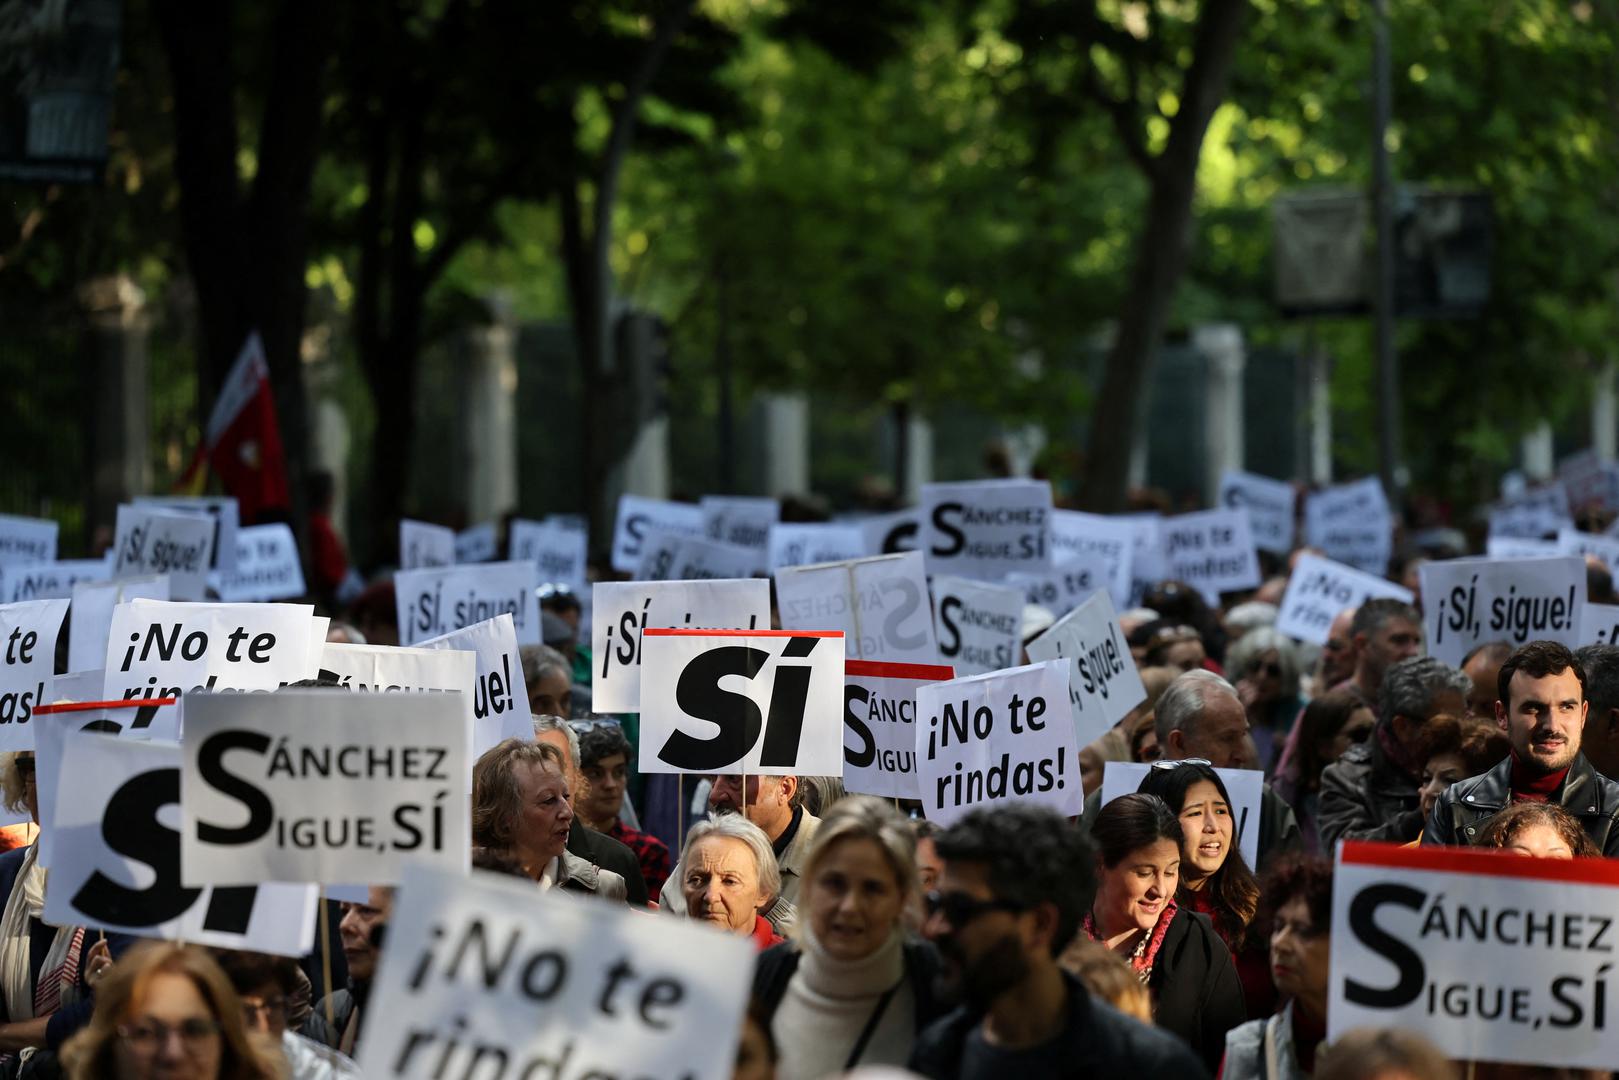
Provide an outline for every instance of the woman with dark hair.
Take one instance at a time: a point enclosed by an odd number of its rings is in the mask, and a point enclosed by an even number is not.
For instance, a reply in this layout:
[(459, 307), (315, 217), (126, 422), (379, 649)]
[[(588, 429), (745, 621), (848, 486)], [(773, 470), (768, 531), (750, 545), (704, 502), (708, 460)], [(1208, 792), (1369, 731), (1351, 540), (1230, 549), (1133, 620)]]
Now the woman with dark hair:
[(1292, 854), (1281, 857), (1264, 878), (1261, 907), (1270, 926), (1269, 962), (1276, 989), (1287, 1002), (1283, 1010), (1273, 1017), (1251, 1020), (1228, 1034), (1221, 1080), (1299, 1080), (1313, 1074), (1317, 1049), (1325, 1039), (1333, 873), (1333, 863), (1319, 856)]
[(1274, 1009), (1275, 996), (1262, 943), (1252, 942), (1249, 930), (1258, 906), (1259, 887), (1238, 846), (1231, 801), (1223, 781), (1211, 766), (1189, 761), (1163, 761), (1151, 768), (1137, 791), (1159, 797), (1175, 812), (1183, 831), (1182, 858), (1176, 900), (1180, 906), (1207, 916), (1231, 953), (1242, 987), (1248, 1016), (1268, 1015)]
[(1375, 726), (1376, 718), (1372, 710), (1356, 695), (1342, 690), (1316, 697), (1304, 707), (1289, 738), (1290, 754), (1285, 750), (1273, 780), (1274, 791), (1293, 808), (1300, 828), (1304, 851), (1321, 854), (1317, 817), (1321, 774), (1325, 767), (1333, 763), (1353, 744), (1364, 741)]
[(1124, 795), (1102, 806), (1091, 826), (1091, 837), (1097, 849), (1098, 887), (1091, 911), (1082, 922), (1085, 934), (1126, 957), (1151, 997), (1156, 1025), (1184, 1039), (1213, 1074), (1220, 1060), (1227, 1032), (1245, 1020), (1241, 988), (1228, 950), (1207, 917), (1177, 904), (1175, 898), (1182, 859), (1183, 829), (1168, 805), (1158, 796), (1138, 793)]
[(1562, 807), (1553, 803), (1519, 802), (1509, 807), (1490, 820), (1481, 836), (1481, 846), (1534, 857), (1563, 859), (1601, 857), (1602, 852), (1589, 837), (1580, 821)]
[[(1417, 759), (1423, 761), (1419, 791), (1422, 819), (1426, 822), (1441, 794), (1457, 781), (1488, 772), (1510, 754), (1510, 744), (1504, 732), (1495, 724), (1441, 713), (1432, 717), (1422, 728), (1416, 753)], [(1420, 833), (1417, 840), (1406, 846), (1421, 844)]]

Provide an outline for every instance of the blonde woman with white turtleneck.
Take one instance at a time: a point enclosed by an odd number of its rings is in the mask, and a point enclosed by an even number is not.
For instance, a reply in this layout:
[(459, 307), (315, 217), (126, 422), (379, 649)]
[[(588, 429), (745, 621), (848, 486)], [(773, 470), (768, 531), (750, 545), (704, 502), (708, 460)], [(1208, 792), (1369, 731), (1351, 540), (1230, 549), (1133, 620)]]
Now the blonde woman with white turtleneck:
[(856, 1065), (906, 1065), (918, 1031), (944, 1011), (931, 992), (938, 961), (932, 946), (909, 935), (905, 916), (916, 893), (915, 840), (910, 826), (889, 803), (864, 795), (841, 799), (824, 816), (804, 863), (796, 940), (771, 948), (761, 955), (754, 984), (754, 997), (779, 1047), (778, 1080), (813, 1080), (839, 1074)]

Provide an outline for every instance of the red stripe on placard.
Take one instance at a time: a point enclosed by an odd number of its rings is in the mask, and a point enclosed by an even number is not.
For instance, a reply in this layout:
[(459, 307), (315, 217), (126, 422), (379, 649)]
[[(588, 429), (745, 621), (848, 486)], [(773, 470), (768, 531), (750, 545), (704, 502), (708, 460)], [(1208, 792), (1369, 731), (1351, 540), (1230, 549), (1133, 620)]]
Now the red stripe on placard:
[(759, 629), (754, 630), (740, 629), (654, 628), (650, 627), (643, 630), (643, 636), (729, 636), (752, 637), (785, 637), (840, 638), (844, 636), (843, 631), (814, 631)]
[(174, 705), (179, 700), (173, 697), (152, 699), (136, 699), (83, 702), (66, 702), (41, 705), (32, 710), (38, 714), (50, 714), (122, 708), (136, 708), (148, 706), (160, 707)]
[(918, 681), (948, 681), (954, 678), (953, 666), (944, 665), (932, 665), (898, 662), (845, 660), (845, 674), (866, 677), (904, 679)]
[(1555, 859), (1534, 857), (1490, 849), (1430, 846), (1412, 847), (1365, 841), (1344, 841), (1340, 849), (1341, 865), (1358, 865), (1552, 881), (1619, 887), (1619, 860), (1600, 858)]

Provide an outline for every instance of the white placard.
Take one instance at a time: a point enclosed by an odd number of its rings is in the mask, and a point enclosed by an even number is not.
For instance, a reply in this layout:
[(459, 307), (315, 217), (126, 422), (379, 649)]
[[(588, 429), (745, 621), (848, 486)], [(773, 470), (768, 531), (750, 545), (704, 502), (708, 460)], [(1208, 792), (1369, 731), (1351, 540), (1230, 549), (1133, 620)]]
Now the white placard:
[(1106, 584), (1117, 606), (1128, 604), (1131, 593), (1135, 556), (1137, 527), (1128, 520), (1069, 510), (1054, 510), (1051, 519), (1051, 549), (1054, 570), (1064, 566), (1095, 566), (1099, 562), (1105, 569)]
[(454, 543), (455, 563), (460, 564), (474, 564), (492, 561), (498, 556), (498, 538), (496, 524), (486, 521), (456, 533)]
[(1568, 493), (1560, 481), (1520, 495), (1492, 507), (1489, 516), (1488, 536), (1533, 539), (1557, 533), (1560, 529), (1572, 526)]
[(0, 605), (0, 751), (32, 750), (34, 743), (32, 719), (35, 707), (55, 701), (54, 680), (57, 641), (69, 604), (68, 600), (52, 599)]
[(290, 527), (285, 522), (241, 528), (236, 535), (234, 569), (216, 572), (210, 578), (221, 600), (228, 602), (270, 601), (294, 599), (305, 595), (306, 590), (297, 543)]
[(227, 570), (233, 568), (236, 549), (235, 544), (240, 526), (239, 500), (229, 496), (164, 496), (144, 495), (135, 497), (132, 502), (137, 506), (207, 517), (214, 523), (212, 571)]
[(946, 827), (977, 806), (1027, 801), (1049, 807), (1068, 817), (1080, 814), (1083, 798), (1074, 728), (1063, 705), (1067, 698), (1068, 664), (1053, 660), (952, 681), (923, 684), (917, 688), (916, 743), (920, 793), (926, 819)]
[(867, 554), (867, 533), (861, 526), (853, 524), (796, 523), (771, 526), (769, 541), (769, 566), (772, 573), (783, 567), (809, 565), (860, 558)]
[[(38, 839), (38, 864), (47, 868), (51, 867), (56, 833), (51, 818), (51, 810), (55, 805), (57, 785), (61, 777), (61, 762), (66, 738), (70, 733), (83, 731), (96, 732), (115, 738), (146, 739), (149, 732), (148, 723), (157, 710), (149, 706), (94, 701), (100, 692), (100, 672), (83, 673), (95, 678), (88, 699), (75, 699), (74, 703), (43, 706), (37, 711), (32, 725), (36, 763), (36, 796), (41, 818)], [(73, 675), (58, 676), (58, 686), (73, 680)], [(72, 693), (60, 696), (72, 698)]]
[[(168, 574), (110, 581), (94, 581), (78, 583), (73, 587), (70, 611), (68, 667), (70, 671), (100, 670), (105, 664), (112, 618), (116, 605), (138, 599), (171, 600)], [(102, 687), (98, 686), (95, 694), (99, 698)]]
[(216, 529), (212, 519), (204, 515), (140, 508), (125, 504), (118, 506), (114, 577), (140, 577), (165, 573), (169, 575), (171, 593), (181, 600), (200, 600), (205, 597)]
[[(325, 632), (316, 635), (317, 621), (309, 604), (206, 604), (137, 599), (115, 606), (107, 645), (103, 700), (185, 696), (195, 690), (272, 690), (316, 675)], [(178, 738), (178, 718), (173, 708), (163, 708), (153, 723), (153, 737)]]
[(1091, 555), (1064, 561), (1041, 573), (1016, 573), (1007, 575), (1003, 582), (1023, 589), (1026, 602), (1046, 608), (1058, 619), (1079, 605), (1101, 588), (1112, 594), (1106, 564)]
[(1116, 515), (1115, 520), (1125, 522), (1132, 530), (1133, 538), (1130, 598), (1119, 607), (1138, 605), (1148, 589), (1170, 577), (1162, 541), (1163, 516), (1155, 513)]
[(515, 627), (510, 615), (503, 615), (419, 644), (425, 649), (472, 652), (474, 683), (472, 701), (473, 760), (507, 737), (531, 742), (533, 735), (532, 717)]
[[(367, 693), (433, 693), (454, 692), (460, 694), (469, 729), (475, 733), (472, 757), (500, 740), (500, 735), (480, 745), (477, 740), (478, 718), (475, 714), (475, 686), (480, 696), (486, 688), (477, 677), (477, 659), (471, 651), (338, 643), (324, 643), (319, 674), (322, 679), (335, 678), (339, 689)], [(505, 688), (497, 688), (497, 701), (505, 712), (517, 708), (517, 703)], [(525, 697), (522, 707), (526, 728), (527, 710)], [(477, 702), (476, 706), (487, 708), (487, 703)]]
[(766, 552), (738, 546), (698, 536), (655, 530), (649, 532), (642, 542), (643, 557), (634, 578), (645, 581), (733, 579), (751, 577), (765, 572)]
[(932, 582), (935, 605), (935, 628), (941, 661), (953, 667), (958, 676), (980, 674), (1015, 666), (1021, 661), (1022, 643), (1021, 636), (1024, 595), (1021, 587), (990, 584), (948, 575), (937, 575)]
[(740, 771), (776, 775), (841, 775), (843, 763), (844, 640), (837, 631), (694, 631), (648, 628), (642, 635), (641, 716), (639, 767), (643, 773), (719, 773)]
[(1239, 510), (1211, 510), (1164, 519), (1161, 528), (1161, 539), (1170, 577), (1196, 588), (1213, 604), (1217, 604), (1221, 593), (1258, 587), (1261, 580), (1258, 562), (1246, 512)]
[(541, 623), (537, 594), (539, 579), (536, 564), (524, 560), (398, 572), (394, 576), (400, 644), (411, 645), (505, 614), (511, 614), (520, 644), (542, 644)]
[(710, 539), (738, 547), (748, 548), (763, 555), (768, 549), (770, 528), (779, 522), (780, 507), (777, 499), (761, 497), (704, 496), (700, 501), (703, 518), (704, 534)]
[(1219, 497), (1219, 505), (1231, 509), (1246, 509), (1249, 515), (1251, 531), (1256, 548), (1284, 555), (1290, 552), (1293, 546), (1295, 533), (1296, 491), (1290, 483), (1239, 470), (1227, 469), (1222, 474)]
[(1039, 572), (1051, 564), (1050, 523), (1052, 512), (1051, 488), (1047, 481), (1013, 480), (923, 484), (921, 539), (929, 575), (945, 573), (995, 582), (1011, 572)]
[(1561, 558), (1500, 560), (1470, 558), (1424, 562), (1419, 569), (1428, 654), (1457, 667), (1475, 645), (1493, 641), (1507, 641), (1513, 648), (1537, 639), (1556, 640), (1571, 648), (1578, 647), (1586, 595), (1586, 574), (1583, 559), (1569, 555)]
[(189, 699), (183, 740), (181, 878), (187, 886), (290, 882), (395, 884), (404, 860), (421, 860), (459, 873), (470, 861), (468, 714), (460, 693), (366, 694), (297, 689), (273, 694), (194, 694)]
[(573, 1080), (677, 1076), (694, 1080), (721, 1080), (730, 1076), (756, 959), (747, 939), (715, 931), (694, 920), (646, 918), (617, 905), (595, 903), (503, 876), (479, 873), (466, 878), (414, 866), (408, 869), (390, 920), (390, 948), (384, 951), (368, 1008), (387, 1022), (368, 1022), (360, 1039), (358, 1062), (364, 1076), (441, 1080), (450, 1061), (455, 1075), (473, 1078), (484, 1060), (501, 1063), (480, 1075), (538, 1080)]
[(702, 535), (704, 527), (704, 514), (700, 506), (625, 494), (619, 498), (611, 561), (612, 569), (622, 573), (634, 573), (639, 569), (644, 553), (644, 542), (654, 530), (690, 535)]
[(650, 626), (690, 629), (767, 629), (770, 625), (769, 583), (762, 578), (690, 582), (596, 582), (592, 595), (592, 655), (595, 668), (591, 682), (593, 708), (600, 713), (639, 712), (641, 699), (642, 632)]
[[(1224, 784), (1230, 798), (1234, 832), (1238, 848), (1251, 871), (1256, 866), (1261, 803), (1263, 796), (1263, 775), (1262, 771), (1218, 768), (1214, 770)], [(1102, 806), (1121, 795), (1136, 792), (1152, 767), (1151, 763), (1109, 761), (1105, 763), (1101, 799)]]
[(1387, 580), (1312, 554), (1300, 554), (1290, 577), (1275, 627), (1278, 632), (1301, 641), (1324, 645), (1332, 622), (1345, 608), (1358, 607), (1371, 598), (1393, 598), (1410, 605), (1414, 599), (1410, 591)]
[(1347, 842), (1339, 846), (1333, 884), (1327, 1019), (1329, 1041), (1354, 1028), (1399, 1028), (1418, 1033), (1451, 1058), (1606, 1071), (1619, 1059), (1619, 1033), (1610, 1014), (1615, 909), (1619, 909), (1619, 865), (1602, 858), (1562, 860), (1467, 849)]
[(844, 750), (843, 779), (846, 791), (893, 798), (920, 799), (916, 765), (916, 689), (922, 684), (952, 680), (955, 672), (948, 666), (845, 660)]
[(14, 566), (53, 562), (56, 558), (59, 528), (57, 521), (0, 514), (0, 566)]
[(1563, 459), (1558, 466), (1558, 477), (1566, 492), (1570, 511), (1580, 511), (1592, 509), (1613, 511), (1619, 508), (1619, 463), (1604, 461), (1594, 449), (1589, 448)]
[(855, 659), (882, 659), (897, 662), (938, 663), (938, 653), (923, 556), (919, 551), (805, 567), (785, 568), (775, 574), (778, 612), (783, 629), (810, 630), (833, 629), (843, 631), (848, 657)]
[(1086, 746), (1107, 732), (1147, 696), (1109, 595), (1099, 590), (1093, 597), (1025, 646), (1032, 661), (1068, 660), (1069, 666), (1069, 698), (1078, 745)]
[(172, 826), (180, 798), (181, 750), (165, 742), (132, 742), (93, 733), (71, 732), (65, 735), (50, 822), (56, 833), (43, 919), (51, 925), (80, 925), (144, 937), (299, 957), (313, 946), (318, 890), (312, 886), (279, 884), (199, 890), (182, 888), (180, 874), (181, 836)]
[(1486, 540), (1486, 556), (1491, 559), (1555, 557), (1563, 553), (1557, 541), (1511, 537), (1491, 536)]
[(108, 559), (76, 560), (24, 565), (0, 565), (0, 602), (14, 603), (30, 600), (71, 598), (74, 585), (82, 581), (106, 581), (112, 574), (112, 565)]
[(553, 519), (538, 521), (514, 519), (509, 526), (509, 546), (511, 560), (533, 562), (537, 568), (541, 582), (564, 585), (583, 601), (589, 588), (587, 561), (587, 533), (567, 522)]
[(1353, 483), (1332, 487), (1306, 496), (1306, 543), (1323, 551), (1327, 557), (1373, 574), (1385, 574), (1392, 553), (1394, 521), (1386, 496), (1377, 478), (1369, 477)]
[(895, 554), (919, 550), (921, 521), (920, 511), (917, 507), (888, 513), (864, 517), (855, 522), (862, 528), (865, 538), (865, 547), (863, 553), (868, 556)]
[(453, 566), (456, 561), (456, 533), (448, 528), (410, 519), (401, 519), (399, 529), (399, 562), (401, 570), (410, 570)]
[(1619, 539), (1582, 532), (1566, 526), (1557, 532), (1557, 540), (1558, 554), (1581, 556), (1594, 555), (1612, 572), (1619, 563)]
[(1581, 624), (1580, 645), (1600, 644), (1609, 645), (1619, 645), (1619, 605), (1611, 605), (1587, 603), (1584, 608)]

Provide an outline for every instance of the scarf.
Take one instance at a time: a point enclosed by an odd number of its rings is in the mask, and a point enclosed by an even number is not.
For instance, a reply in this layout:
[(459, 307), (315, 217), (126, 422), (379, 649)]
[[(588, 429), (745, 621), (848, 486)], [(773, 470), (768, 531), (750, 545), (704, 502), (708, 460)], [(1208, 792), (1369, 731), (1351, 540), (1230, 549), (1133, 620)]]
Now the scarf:
[[(1152, 973), (1158, 953), (1169, 928), (1177, 913), (1178, 907), (1176, 900), (1172, 898), (1166, 904), (1151, 932), (1142, 935), (1128, 959), (1133, 970), (1143, 986), (1147, 985)], [(1086, 913), (1082, 928), (1088, 937), (1099, 942), (1104, 940), (1092, 913)]]
[(1569, 771), (1568, 767), (1554, 773), (1532, 775), (1524, 766), (1515, 752), (1511, 757), (1510, 776), (1510, 796), (1512, 802), (1528, 801), (1537, 802), (1548, 802), (1564, 782)]
[(0, 986), (3, 990), (8, 1020), (18, 1021), (47, 1015), (78, 999), (78, 974), (84, 939), (84, 928), (59, 927), (41, 966), (37, 986), (32, 982), (32, 924), (42, 919), (47, 871), (37, 864), (37, 843), (29, 847), (0, 919)]

